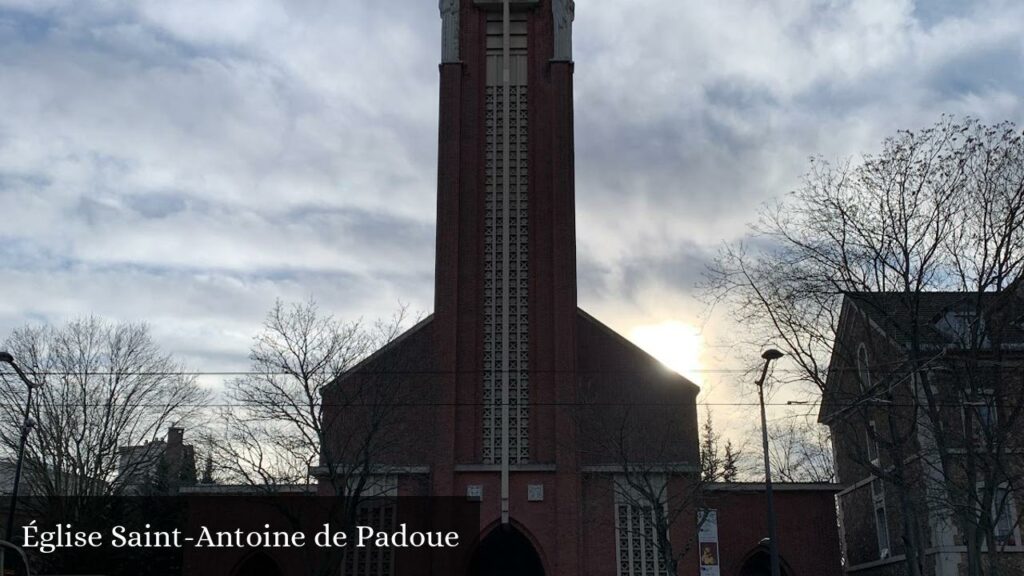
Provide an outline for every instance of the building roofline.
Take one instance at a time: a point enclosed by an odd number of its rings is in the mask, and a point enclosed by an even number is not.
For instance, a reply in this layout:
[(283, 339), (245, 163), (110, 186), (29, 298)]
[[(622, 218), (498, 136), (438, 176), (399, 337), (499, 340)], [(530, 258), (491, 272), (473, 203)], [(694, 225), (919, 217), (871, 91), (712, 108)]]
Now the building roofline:
[(434, 314), (431, 313), (415, 324), (398, 336), (391, 340), (344, 372), (325, 386), (325, 389), (330, 388), (336, 385), (354, 374), (358, 373), (362, 368), (385, 354), (411, 336), (425, 327), (433, 320)]
[(286, 484), (275, 486), (256, 486), (245, 484), (210, 484), (204, 485), (182, 486), (178, 488), (178, 494), (227, 494), (244, 495), (281, 494), (300, 494), (305, 493), (314, 494), (318, 491), (316, 484)]
[(668, 373), (676, 377), (691, 388), (696, 392), (700, 392), (700, 387), (678, 372), (670, 368), (642, 348), (582, 309), (577, 306), (577, 314), (582, 318), (592, 323), (598, 328), (614, 338), (624, 345), (629, 347), (639, 352), (655, 363), (662, 367)]
[[(841, 485), (832, 483), (794, 482), (773, 483), (773, 491), (790, 492), (823, 492), (838, 493), (843, 489)], [(704, 484), (704, 489), (709, 491), (732, 492), (765, 492), (766, 484), (762, 482), (716, 482)]]

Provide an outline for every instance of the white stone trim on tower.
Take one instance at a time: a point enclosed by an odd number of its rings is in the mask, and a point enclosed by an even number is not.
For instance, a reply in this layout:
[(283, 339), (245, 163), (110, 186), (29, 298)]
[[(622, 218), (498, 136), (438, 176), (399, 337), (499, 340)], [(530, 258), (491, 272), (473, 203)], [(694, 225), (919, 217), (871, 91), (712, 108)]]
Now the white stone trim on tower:
[(459, 45), (459, 13), (460, 5), (459, 0), (439, 0), (439, 8), (442, 20), (442, 63), (451, 63), (460, 61)]
[(572, 29), (574, 18), (574, 0), (552, 0), (552, 9), (554, 25), (554, 51), (553, 60), (558, 61), (572, 61)]

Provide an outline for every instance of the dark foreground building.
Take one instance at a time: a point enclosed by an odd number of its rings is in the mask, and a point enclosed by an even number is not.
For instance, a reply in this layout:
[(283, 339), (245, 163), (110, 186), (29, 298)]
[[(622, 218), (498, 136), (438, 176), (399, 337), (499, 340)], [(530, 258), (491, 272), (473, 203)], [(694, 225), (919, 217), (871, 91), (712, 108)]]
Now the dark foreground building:
[[(338, 495), (366, 477), (401, 496), (455, 496), (479, 502), (480, 517), (479, 572), (571, 575), (642, 576), (668, 573), (677, 561), (679, 575), (767, 575), (763, 486), (695, 489), (699, 460), (695, 386), (577, 307), (574, 206), (572, 4), (571, 0), (442, 0), (443, 50), (441, 66), (435, 313), (333, 384), (325, 393), (324, 425), (332, 439), (323, 446), (321, 492)], [(779, 492), (781, 553), (788, 576), (829, 576), (842, 572), (832, 487), (799, 484)]]
[(848, 293), (844, 298), (820, 418), (833, 432), (838, 477), (844, 489), (837, 494), (849, 573), (867, 576), (899, 576), (911, 573), (908, 566), (915, 566), (922, 576), (961, 576), (969, 574), (1023, 574), (1024, 562), (1019, 505), (1024, 497), (1024, 419), (1024, 294), (1019, 286), (1000, 292)]

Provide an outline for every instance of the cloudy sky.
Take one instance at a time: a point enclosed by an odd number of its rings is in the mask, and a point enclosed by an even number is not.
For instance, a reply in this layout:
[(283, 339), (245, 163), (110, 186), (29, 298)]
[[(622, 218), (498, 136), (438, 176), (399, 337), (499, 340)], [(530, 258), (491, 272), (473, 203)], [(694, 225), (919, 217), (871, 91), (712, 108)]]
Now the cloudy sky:
[[(0, 336), (25, 322), (58, 321), (88, 313), (150, 322), (159, 341), (198, 371), (243, 369), (250, 340), (273, 300), (314, 298), (339, 317), (386, 316), (401, 300), (426, 313), (432, 301), (439, 26), (436, 0), (0, 0)], [(1017, 1), (900, 0), (578, 0), (575, 32), (578, 244), (581, 306), (620, 331), (686, 368), (694, 379), (725, 394), (736, 386), (735, 351), (728, 347), (728, 321), (705, 311), (695, 288), (704, 265), (722, 242), (741, 237), (759, 204), (793, 188), (812, 154), (838, 159), (870, 151), (894, 130), (929, 125), (945, 113), (976, 116), (986, 122), (1024, 119), (1024, 5)]]

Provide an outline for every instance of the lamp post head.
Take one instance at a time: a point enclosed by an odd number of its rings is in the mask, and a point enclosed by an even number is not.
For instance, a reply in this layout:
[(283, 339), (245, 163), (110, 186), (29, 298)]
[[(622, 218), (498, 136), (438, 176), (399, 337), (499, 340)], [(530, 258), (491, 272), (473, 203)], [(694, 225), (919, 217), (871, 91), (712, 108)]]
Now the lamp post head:
[(27, 377), (23, 370), (19, 367), (10, 353), (5, 351), (0, 351), (0, 362), (7, 363), (12, 367), (19, 377), (30, 390), (41, 386), (41, 382), (34, 382)]
[(773, 348), (769, 348), (762, 353), (761, 358), (765, 360), (770, 361), (776, 360), (784, 356), (784, 353), (778, 350)]

